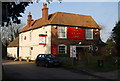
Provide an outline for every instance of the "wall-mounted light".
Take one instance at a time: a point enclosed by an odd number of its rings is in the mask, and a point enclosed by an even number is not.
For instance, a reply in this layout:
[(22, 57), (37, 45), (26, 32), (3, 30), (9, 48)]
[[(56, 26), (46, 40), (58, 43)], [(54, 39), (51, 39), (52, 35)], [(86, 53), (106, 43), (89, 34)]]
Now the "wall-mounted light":
[(82, 42), (79, 42), (79, 44), (82, 44)]
[(95, 30), (98, 31), (98, 29)]
[(52, 26), (56, 29), (57, 29), (57, 26)]
[(78, 29), (78, 27), (75, 28)]

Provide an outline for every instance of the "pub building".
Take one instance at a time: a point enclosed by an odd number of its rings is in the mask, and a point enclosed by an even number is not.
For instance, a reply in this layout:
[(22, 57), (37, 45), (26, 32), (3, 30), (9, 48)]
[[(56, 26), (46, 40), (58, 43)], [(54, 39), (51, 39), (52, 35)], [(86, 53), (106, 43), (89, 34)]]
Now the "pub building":
[(42, 13), (42, 17), (36, 20), (33, 20), (32, 17), (31, 13), (28, 14), (27, 24), (24, 28), (19, 31), (19, 54), (17, 54), (18, 56), (23, 58), (24, 60), (26, 57), (30, 57), (31, 60), (35, 60), (36, 56), (39, 54), (51, 54), (55, 55), (62, 54), (69, 54), (70, 57), (75, 57), (80, 58), (80, 56), (84, 56), (85, 54), (90, 55), (95, 55), (104, 54), (104, 43), (101, 41), (100, 36), (100, 32), (101, 28), (99, 26), (91, 16), (86, 15), (74, 14), (72, 13), (58, 12), (50, 14), (48, 14), (48, 11), (47, 4), (43, 4)]

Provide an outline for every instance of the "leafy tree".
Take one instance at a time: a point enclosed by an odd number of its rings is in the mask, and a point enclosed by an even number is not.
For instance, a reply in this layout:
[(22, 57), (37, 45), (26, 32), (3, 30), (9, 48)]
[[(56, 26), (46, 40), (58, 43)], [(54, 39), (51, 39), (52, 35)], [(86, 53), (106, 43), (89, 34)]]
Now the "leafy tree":
[[(9, 26), (7, 25), (12, 23), (8, 22), (12, 19), (13, 22), (19, 24), (20, 24), (20, 19), (19, 21), (18, 17), (22, 17), (21, 13), (24, 13), (26, 7), (30, 5), (28, 4), (32, 4), (33, 3), (32, 0), (28, 2), (2, 2), (2, 26), (4, 26), (4, 22), (7, 22), (6, 26)], [(54, 0), (46, 0), (46, 2), (50, 3), (51, 2)], [(62, 0), (57, 0), (61, 3)], [(36, 0), (36, 2), (39, 2), (39, 0)]]
[(108, 38), (106, 42), (107, 46), (106, 44), (106, 54), (107, 56), (112, 54), (113, 52), (113, 50), (111, 50), (115, 48), (115, 42), (112, 42), (114, 41), (110, 38)]
[(111, 36), (112, 38), (115, 42), (116, 47), (118, 56), (120, 56), (120, 21), (118, 21), (112, 31), (112, 35)]
[(26, 7), (29, 6), (30, 3), (33, 3), (31, 2), (18, 2), (20, 3), (14, 2), (2, 2), (2, 21), (3, 21), (2, 25), (4, 26), (4, 22), (7, 22), (6, 26), (9, 26), (7, 25), (12, 23), (8, 22), (12, 19), (13, 22), (19, 24), (20, 24), (20, 19), (19, 21), (18, 17), (22, 17), (21, 13), (24, 13)]

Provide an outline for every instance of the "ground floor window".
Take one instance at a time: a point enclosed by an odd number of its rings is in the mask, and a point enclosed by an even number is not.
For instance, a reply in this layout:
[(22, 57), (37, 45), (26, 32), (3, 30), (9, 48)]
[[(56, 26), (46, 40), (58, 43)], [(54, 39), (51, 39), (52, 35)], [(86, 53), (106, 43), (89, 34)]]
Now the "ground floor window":
[(59, 45), (59, 49), (58, 50), (59, 54), (64, 54), (68, 52), (66, 52), (67, 46), (65, 45)]

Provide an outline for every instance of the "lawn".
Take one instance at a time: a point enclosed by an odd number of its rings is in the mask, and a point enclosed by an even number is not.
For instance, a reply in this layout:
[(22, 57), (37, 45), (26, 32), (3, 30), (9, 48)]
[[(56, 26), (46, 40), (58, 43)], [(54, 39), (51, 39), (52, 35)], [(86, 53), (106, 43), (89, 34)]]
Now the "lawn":
[[(63, 66), (63, 67), (69, 69), (77, 69), (75, 70), (80, 69), (85, 69), (86, 71), (86, 69), (99, 72), (107, 72), (116, 70), (120, 69), (120, 65), (116, 64), (114, 64), (112, 60), (111, 59), (111, 58), (103, 56), (89, 56), (91, 57), (86, 57), (80, 61), (74, 60), (74, 62), (72, 65), (72, 60), (67, 58), (64, 58), (64, 59), (63, 63), (64, 61)], [(98, 60), (103, 60), (103, 66), (99, 67), (98, 64)], [(63, 60), (63, 56), (62, 59)]]
[(105, 72), (112, 71), (120, 69), (120, 65), (114, 64), (107, 62), (105, 63), (104, 63), (102, 67), (98, 67), (98, 64), (96, 63), (85, 64), (85, 65), (80, 68), (83, 68), (88, 69), (100, 72)]

